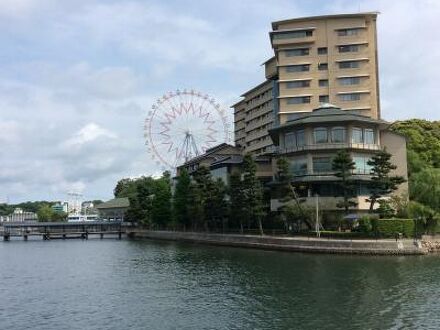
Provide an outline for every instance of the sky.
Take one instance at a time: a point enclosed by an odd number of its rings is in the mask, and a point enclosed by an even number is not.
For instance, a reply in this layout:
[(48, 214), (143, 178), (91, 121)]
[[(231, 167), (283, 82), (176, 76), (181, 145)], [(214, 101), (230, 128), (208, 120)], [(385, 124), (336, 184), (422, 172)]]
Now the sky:
[(170, 91), (192, 89), (211, 95), (232, 120), (230, 105), (239, 100), (239, 95), (264, 80), (262, 63), (272, 55), (268, 34), (272, 21), (304, 16), (379, 11), (378, 32), (381, 106), (384, 119), (392, 121), (413, 118), (437, 120), (440, 109), (435, 100), (439, 94), (440, 60), (440, 44), (438, 18), (440, 14), (440, 0), (365, 1), (237, 0), (160, 1), (120, 0), (0, 0), (0, 201), (13, 203), (29, 200), (65, 200), (69, 191), (82, 191), (85, 199), (110, 199), (116, 182), (121, 178), (160, 174), (161, 170), (145, 146), (144, 122), (158, 98)]

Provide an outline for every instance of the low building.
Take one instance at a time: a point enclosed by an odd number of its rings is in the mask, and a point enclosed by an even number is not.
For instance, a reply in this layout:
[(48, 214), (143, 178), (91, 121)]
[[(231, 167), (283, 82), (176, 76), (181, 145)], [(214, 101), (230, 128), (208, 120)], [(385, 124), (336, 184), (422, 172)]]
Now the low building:
[(12, 214), (5, 216), (2, 217), (1, 221), (4, 222), (23, 222), (27, 221), (30, 222), (34, 222), (38, 220), (37, 214), (33, 212), (29, 212), (25, 211), (20, 208), (16, 208)]
[[(354, 199), (357, 203), (357, 210), (368, 210), (370, 204), (365, 201), (369, 195), (368, 183), (371, 179), (371, 169), (367, 162), (375, 153), (385, 148), (392, 156), (391, 161), (399, 167), (392, 174), (407, 177), (406, 141), (404, 137), (389, 130), (390, 123), (379, 119), (375, 119), (328, 104), (324, 104), (319, 108), (289, 121), (269, 131), (276, 147), (276, 152), (272, 160), (273, 172), (276, 172), (276, 160), (280, 157), (284, 157), (289, 161), (291, 173), (293, 177), (292, 181), (299, 196), (305, 199), (306, 204), (315, 204), (315, 196), (319, 195), (320, 207), (327, 210), (337, 210), (336, 204), (342, 199), (342, 194), (337, 183), (338, 179), (332, 171), (332, 159), (340, 149), (344, 149), (349, 152), (356, 166), (352, 176), (356, 183), (356, 189)], [(272, 198), (271, 203), (271, 210), (277, 210), (280, 205), (278, 198)], [(399, 188), (396, 194), (408, 192), (408, 186), (405, 182)]]
[(126, 212), (130, 205), (129, 198), (116, 198), (100, 204), (96, 206), (97, 211), (98, 209), (99, 218), (103, 220), (112, 221), (124, 221)]
[[(242, 166), (244, 150), (241, 148), (224, 143), (207, 150), (205, 154), (203, 154), (191, 159), (177, 168), (177, 177), (184, 167), (190, 175), (203, 165), (210, 170), (213, 179), (220, 178), (227, 184), (229, 184), (229, 178), (232, 173), (240, 171)], [(254, 156), (257, 167), (257, 171), (256, 175), (264, 182), (269, 182), (272, 178), (272, 172), (271, 157), (267, 156)]]

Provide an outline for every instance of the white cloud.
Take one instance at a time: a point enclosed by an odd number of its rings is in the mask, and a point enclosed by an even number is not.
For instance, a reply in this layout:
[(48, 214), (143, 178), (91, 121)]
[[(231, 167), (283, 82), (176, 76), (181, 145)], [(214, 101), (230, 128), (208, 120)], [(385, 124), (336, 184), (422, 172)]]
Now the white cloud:
[(362, 11), (379, 10), (378, 26), (382, 112), (385, 119), (399, 119), (411, 117), (439, 118), (435, 100), (438, 96), (437, 77), (440, 73), (437, 61), (440, 56), (440, 41), (437, 37), (437, 18), (440, 13), (440, 1), (388, 1), (374, 0), (354, 2), (348, 0), (311, 2), (280, 0), (271, 1), (225, 0), (214, 5), (211, 1), (172, 1), (167, 2), (131, 0), (124, 1), (84, 0), (0, 0), (0, 41), (2, 45), (0, 64), (0, 151), (0, 191), (9, 194), (12, 200), (43, 198), (60, 199), (71, 186), (82, 185), (85, 191), (97, 197), (109, 197), (116, 181), (122, 177), (156, 173), (160, 170), (145, 151), (142, 135), (143, 117), (155, 100), (167, 91), (179, 88), (195, 88), (214, 97), (226, 107), (238, 98), (241, 93), (264, 79), (263, 68), (259, 66), (271, 53), (268, 33), (271, 21), (292, 17), (348, 12)]
[(114, 139), (118, 137), (115, 134), (106, 129), (101, 127), (94, 123), (89, 123), (82, 128), (66, 141), (62, 144), (66, 147), (77, 146), (81, 146), (87, 143), (92, 142), (99, 138), (105, 138)]

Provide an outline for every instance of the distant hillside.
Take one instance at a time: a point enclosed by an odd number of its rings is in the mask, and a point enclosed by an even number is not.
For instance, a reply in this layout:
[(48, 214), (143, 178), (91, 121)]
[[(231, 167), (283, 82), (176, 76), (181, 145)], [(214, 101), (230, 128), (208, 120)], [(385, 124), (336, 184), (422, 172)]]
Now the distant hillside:
[(413, 119), (409, 120), (395, 122), (391, 127), (392, 130), (407, 137), (408, 163), (409, 178), (410, 198), (434, 209), (440, 212), (440, 121), (430, 121), (418, 119)]

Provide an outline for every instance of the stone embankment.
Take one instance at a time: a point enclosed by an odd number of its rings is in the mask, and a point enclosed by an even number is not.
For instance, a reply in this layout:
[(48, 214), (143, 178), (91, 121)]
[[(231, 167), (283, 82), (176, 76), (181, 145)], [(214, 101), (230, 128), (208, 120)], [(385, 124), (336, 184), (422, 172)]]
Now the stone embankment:
[(428, 251), (432, 253), (436, 253), (440, 252), (440, 237), (436, 235), (432, 236), (433, 235), (424, 235), (423, 234), (421, 243), (423, 248), (427, 249)]
[(259, 236), (255, 235), (217, 234), (193, 232), (157, 231), (135, 229), (126, 230), (129, 238), (141, 238), (161, 240), (180, 241), (215, 245), (232, 246), (263, 249), (270, 250), (276, 250), (317, 253), (348, 254), (381, 255), (423, 255), (429, 252), (427, 248), (421, 244), (415, 244), (413, 240), (358, 240), (296, 237)]

